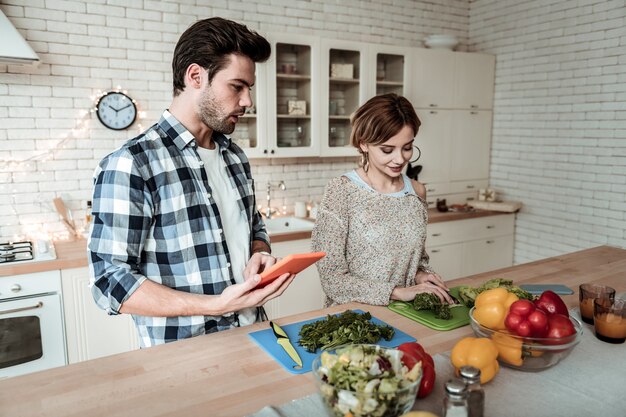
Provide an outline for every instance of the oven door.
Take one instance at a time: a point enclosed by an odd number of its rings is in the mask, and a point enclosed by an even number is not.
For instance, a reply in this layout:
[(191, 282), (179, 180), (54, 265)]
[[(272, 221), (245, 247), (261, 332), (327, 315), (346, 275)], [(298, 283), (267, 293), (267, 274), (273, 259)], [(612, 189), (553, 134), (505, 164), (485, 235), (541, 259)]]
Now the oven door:
[(0, 378), (15, 376), (60, 366), (67, 364), (65, 350), (65, 345), (60, 294), (49, 294), (16, 299), (0, 300)]

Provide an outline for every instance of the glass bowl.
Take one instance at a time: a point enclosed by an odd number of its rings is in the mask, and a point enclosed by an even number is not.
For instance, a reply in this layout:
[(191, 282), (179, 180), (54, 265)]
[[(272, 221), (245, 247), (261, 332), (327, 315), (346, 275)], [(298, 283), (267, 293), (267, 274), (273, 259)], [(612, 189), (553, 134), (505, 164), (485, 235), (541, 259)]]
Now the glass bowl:
[[(406, 378), (407, 368), (402, 365), (401, 357), (407, 353), (394, 349), (376, 345), (358, 344), (342, 346), (333, 352), (323, 352), (312, 362), (312, 372), (322, 399), (331, 416), (343, 417), (349, 415), (356, 417), (397, 417), (409, 411), (413, 406), (422, 376), (421, 368), (414, 382)], [(383, 374), (389, 378), (380, 378), (379, 369), (390, 369)]]
[[(470, 311), (470, 324), (476, 336), (490, 338), (494, 341), (499, 352), (498, 361), (505, 366), (524, 371), (540, 371), (554, 366), (567, 356), (580, 341), (583, 330), (581, 322), (575, 317), (569, 316), (577, 333), (561, 338), (545, 338), (521, 337), (504, 330), (495, 330), (479, 324), (473, 317), (474, 307)], [(521, 350), (521, 356), (517, 353)]]

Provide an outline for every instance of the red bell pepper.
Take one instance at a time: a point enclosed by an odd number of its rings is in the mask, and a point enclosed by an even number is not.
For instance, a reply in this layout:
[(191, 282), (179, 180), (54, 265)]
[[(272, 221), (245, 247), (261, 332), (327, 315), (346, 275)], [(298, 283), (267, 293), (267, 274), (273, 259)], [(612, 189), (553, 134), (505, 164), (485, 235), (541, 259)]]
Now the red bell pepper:
[(417, 398), (426, 398), (433, 390), (436, 377), (434, 362), (431, 355), (428, 354), (418, 342), (408, 342), (400, 345), (397, 349), (408, 354), (402, 356), (402, 362), (407, 368), (412, 369), (417, 362), (422, 362), (422, 371), (423, 373), (419, 389), (417, 394)]
[(508, 330), (522, 337), (544, 337), (548, 332), (548, 317), (545, 312), (536, 308), (532, 301), (523, 299), (514, 302), (510, 307), (505, 320), (505, 325)]
[(552, 291), (548, 290), (542, 293), (538, 299), (534, 301), (535, 307), (544, 311), (547, 315), (556, 314), (561, 314), (567, 317), (569, 316), (569, 312), (567, 307), (559, 295)]
[(569, 316), (560, 314), (553, 314), (548, 316), (548, 323), (549, 329), (546, 337), (553, 338), (561, 338), (569, 336), (575, 334), (576, 330)]

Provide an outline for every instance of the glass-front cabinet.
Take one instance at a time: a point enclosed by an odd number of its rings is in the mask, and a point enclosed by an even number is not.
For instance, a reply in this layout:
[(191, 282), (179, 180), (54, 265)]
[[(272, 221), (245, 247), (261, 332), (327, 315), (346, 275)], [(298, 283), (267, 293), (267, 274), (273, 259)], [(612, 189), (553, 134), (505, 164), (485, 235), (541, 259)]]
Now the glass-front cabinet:
[(321, 101), (322, 105), (322, 133), (320, 139), (322, 156), (357, 156), (356, 149), (350, 146), (350, 115), (369, 98), (368, 91), (367, 45), (345, 41), (323, 41), (322, 43), (322, 71), (326, 73), (322, 77)]
[(248, 157), (285, 157), (318, 156), (320, 147), (319, 136), (320, 123), (315, 121), (320, 119), (319, 111), (320, 105), (319, 40), (305, 36), (276, 34), (268, 37), (272, 47), (272, 55), (266, 63), (257, 65), (257, 80), (258, 102), (253, 114), (247, 115), (241, 120), (246, 122), (237, 126), (236, 134), (243, 138), (245, 133), (250, 139), (250, 143), (243, 142)]
[(407, 97), (409, 93), (409, 87), (411, 84), (410, 60), (411, 52), (410, 48), (387, 45), (374, 44), (370, 46), (368, 57), (368, 68), (372, 68), (370, 75), (370, 83), (374, 84), (374, 91), (371, 95), (377, 95), (389, 93), (395, 93)]

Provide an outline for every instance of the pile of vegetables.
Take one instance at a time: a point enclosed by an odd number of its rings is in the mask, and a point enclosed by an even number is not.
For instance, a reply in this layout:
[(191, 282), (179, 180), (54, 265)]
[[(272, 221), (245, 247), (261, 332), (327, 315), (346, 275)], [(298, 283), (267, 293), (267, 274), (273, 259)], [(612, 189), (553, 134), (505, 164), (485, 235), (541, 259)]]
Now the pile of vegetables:
[(533, 295), (517, 286), (513, 285), (513, 281), (501, 278), (496, 278), (488, 280), (479, 287), (463, 286), (459, 287), (459, 300), (469, 308), (473, 307), (476, 299), (478, 295), (487, 290), (498, 288), (504, 288), (509, 292), (515, 294), (520, 299), (533, 300)]
[(439, 297), (434, 294), (430, 293), (417, 293), (413, 301), (413, 306), (415, 310), (432, 310), (437, 318), (447, 320), (451, 319), (452, 315), (451, 313), (449, 304), (442, 302)]
[[(544, 291), (537, 300), (521, 299), (514, 292), (510, 292), (502, 286), (490, 289), (484, 290), (475, 298), (473, 318), (483, 326), (497, 331), (492, 334), (490, 339), (485, 339), (492, 343), (500, 360), (515, 366), (521, 366), (527, 357), (543, 355), (543, 351), (531, 347), (536, 344), (557, 345), (562, 343), (562, 338), (576, 334), (576, 330), (569, 316), (567, 306), (557, 294), (551, 291)], [(462, 363), (457, 355), (455, 365)], [(529, 340), (525, 338), (534, 338)]]
[(392, 339), (395, 331), (392, 327), (385, 325), (377, 325), (371, 321), (371, 315), (368, 311), (362, 314), (348, 310), (338, 315), (329, 315), (324, 319), (303, 325), (299, 333), (300, 339), (298, 343), (309, 352), (314, 353), (318, 348), (322, 350), (332, 349), (345, 344), (374, 344), (382, 338), (388, 341)]

